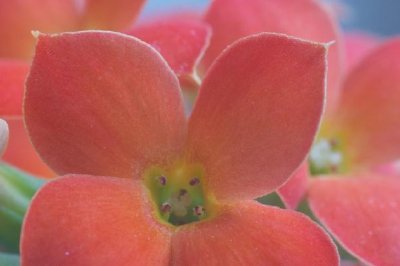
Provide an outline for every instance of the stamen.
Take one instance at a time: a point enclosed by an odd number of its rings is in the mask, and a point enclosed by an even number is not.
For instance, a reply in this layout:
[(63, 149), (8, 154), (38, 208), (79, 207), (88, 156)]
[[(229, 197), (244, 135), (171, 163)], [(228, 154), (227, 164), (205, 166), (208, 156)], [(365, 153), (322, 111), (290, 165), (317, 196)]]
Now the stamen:
[(163, 214), (170, 213), (172, 211), (172, 207), (171, 204), (167, 203), (169, 202), (164, 202), (161, 206), (160, 210)]
[(167, 178), (164, 176), (159, 176), (158, 179), (159, 183), (163, 186), (165, 186), (167, 182)]
[(200, 179), (198, 177), (194, 177), (189, 181), (189, 185), (192, 186), (194, 186), (200, 184)]
[(205, 208), (202, 206), (195, 206), (193, 209), (194, 216), (195, 215), (200, 217), (203, 216), (205, 213)]

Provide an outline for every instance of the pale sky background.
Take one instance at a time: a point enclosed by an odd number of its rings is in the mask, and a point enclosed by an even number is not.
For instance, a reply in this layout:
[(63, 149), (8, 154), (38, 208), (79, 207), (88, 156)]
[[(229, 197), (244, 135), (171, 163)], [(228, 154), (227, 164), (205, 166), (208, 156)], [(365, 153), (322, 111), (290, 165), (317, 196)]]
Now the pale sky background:
[[(347, 7), (347, 11), (342, 22), (343, 27), (347, 30), (359, 30), (370, 31), (380, 35), (389, 35), (400, 34), (400, 0), (323, 0), (332, 3), (344, 3)], [(151, 14), (171, 11), (177, 8), (184, 9), (191, 9), (204, 10), (208, 3), (208, 0), (149, 0), (144, 11), (144, 16)]]

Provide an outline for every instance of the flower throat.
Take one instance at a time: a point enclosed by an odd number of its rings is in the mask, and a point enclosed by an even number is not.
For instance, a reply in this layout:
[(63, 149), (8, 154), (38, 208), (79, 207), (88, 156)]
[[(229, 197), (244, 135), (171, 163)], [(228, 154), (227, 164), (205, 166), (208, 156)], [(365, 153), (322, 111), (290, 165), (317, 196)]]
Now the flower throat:
[(161, 219), (162, 220), (176, 226), (182, 225), (203, 220), (210, 216), (211, 210), (209, 202), (205, 196), (204, 189), (203, 169), (199, 166), (193, 165), (188, 166), (184, 164), (180, 163), (166, 170), (160, 167), (152, 167), (146, 172), (145, 179), (145, 183), (151, 195), (151, 197)]

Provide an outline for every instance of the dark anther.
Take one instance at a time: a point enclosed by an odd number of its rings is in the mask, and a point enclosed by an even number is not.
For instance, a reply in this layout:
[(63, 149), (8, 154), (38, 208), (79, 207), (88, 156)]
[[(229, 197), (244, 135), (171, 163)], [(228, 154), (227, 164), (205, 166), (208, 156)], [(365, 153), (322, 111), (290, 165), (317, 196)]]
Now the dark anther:
[(198, 177), (194, 177), (189, 181), (189, 185), (192, 186), (198, 185), (200, 183), (200, 179)]
[(172, 208), (172, 206), (167, 202), (166, 202), (162, 204), (160, 209), (162, 213), (167, 213), (171, 212)]
[(161, 185), (164, 186), (165, 186), (167, 182), (167, 178), (164, 176), (159, 176), (158, 179)]
[(201, 206), (195, 206), (193, 209), (193, 211), (196, 216), (200, 216), (204, 215), (205, 211), (205, 208)]

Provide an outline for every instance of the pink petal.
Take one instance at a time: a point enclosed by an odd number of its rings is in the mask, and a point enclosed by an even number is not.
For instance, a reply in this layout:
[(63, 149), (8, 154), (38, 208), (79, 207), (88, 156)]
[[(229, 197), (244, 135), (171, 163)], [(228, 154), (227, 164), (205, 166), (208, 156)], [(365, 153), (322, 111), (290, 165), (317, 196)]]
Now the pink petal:
[(169, 259), (170, 247), (170, 230), (156, 221), (153, 216), (152, 205), (147, 199), (147, 193), (137, 181), (109, 177), (77, 176), (72, 175), (59, 178), (46, 184), (35, 197), (27, 213), (22, 230), (21, 249), (22, 265), (128, 265), (166, 265)]
[(31, 34), (31, 30), (40, 30), (47, 33), (72, 30), (78, 26), (79, 11), (76, 5), (77, 0), (36, 0), (12, 1), (2, 0), (0, 4), (0, 57), (13, 58), (30, 58), (33, 54), (35, 40)]
[(313, 180), (310, 190), (309, 197), (310, 206), (313, 212), (322, 223), (346, 249), (366, 263), (376, 265), (396, 265), (400, 260), (400, 179), (397, 178), (364, 176), (360, 175), (360, 178), (322, 178)]
[(25, 120), (33, 143), (40, 154), (52, 169), (59, 173), (77, 173), (114, 176), (131, 178), (151, 164), (162, 163), (174, 156), (181, 148), (185, 133), (186, 124), (178, 81), (168, 65), (153, 48), (137, 39), (122, 34), (98, 31), (68, 33), (57, 35), (40, 35), (31, 71), (27, 83), (27, 90), (25, 98)]
[(298, 205), (303, 198), (308, 188), (309, 180), (309, 168), (307, 160), (300, 165), (300, 166), (292, 175), (277, 191), (279, 195), (286, 207), (292, 209), (296, 209)]
[(29, 69), (29, 63), (23, 61), (7, 60), (0, 60), (0, 115), (3, 117), (18, 117), (22, 116), (22, 103), (24, 87), (25, 80), (27, 76)]
[(332, 130), (328, 133), (335, 137), (341, 137), (349, 165), (356, 167), (374, 166), (400, 158), (400, 145), (395, 145), (400, 142), (400, 59), (400, 38), (396, 38), (385, 43), (374, 50), (350, 72), (345, 82), (341, 101), (338, 107), (338, 112), (331, 124)]
[(378, 37), (366, 33), (356, 32), (351, 33), (347, 33), (345, 36), (344, 41), (346, 54), (345, 59), (346, 65), (346, 69), (349, 70), (353, 67), (357, 65), (370, 51), (378, 45), (380, 41)]
[(97, 29), (118, 30), (122, 30), (127, 28), (131, 25), (138, 15), (146, 1), (147, 0), (112, 0), (114, 1), (106, 0), (85, 0), (84, 7), (83, 6), (84, 12), (83, 24), (86, 29)]
[(10, 132), (10, 136), (9, 140), (8, 147), (2, 159), (7, 162), (17, 167), (34, 175), (42, 177), (53, 177), (56, 175), (49, 168), (41, 159), (34, 148), (30, 140), (27, 132), (24, 125), (22, 118), (17, 119), (9, 119), (7, 120), (9, 127)]
[(338, 265), (338, 256), (334, 245), (326, 233), (307, 217), (297, 212), (263, 205), (253, 202), (242, 202), (222, 207), (221, 214), (211, 220), (183, 227), (175, 233), (172, 239), (172, 265), (220, 265), (221, 261), (225, 265)]
[(187, 152), (188, 160), (203, 164), (208, 176), (207, 184), (218, 199), (249, 199), (264, 195), (280, 186), (301, 163), (309, 149), (318, 126), (323, 105), (324, 91), (326, 46), (288, 37), (284, 35), (263, 33), (242, 39), (227, 49), (210, 69), (202, 84), (189, 124), (188, 143), (189, 147)]
[(237, 39), (252, 34), (262, 32), (273, 32), (282, 33), (314, 41), (323, 42), (327, 42), (336, 41), (329, 51), (328, 64), (328, 80), (327, 107), (329, 111), (335, 107), (340, 92), (338, 89), (341, 77), (342, 59), (342, 43), (337, 24), (330, 16), (330, 14), (320, 5), (318, 1), (302, 0), (231, 0), (214, 0), (205, 17), (205, 21), (211, 25), (213, 30), (210, 46), (205, 55), (203, 61), (204, 67), (208, 67), (223, 49)]
[(196, 82), (196, 74), (195, 69), (200, 59), (208, 45), (211, 32), (208, 25), (198, 20), (190, 19), (184, 19), (178, 17), (146, 24), (135, 28), (128, 33), (139, 38), (153, 46), (165, 59), (181, 80), (181, 82)]
[(9, 136), (9, 131), (7, 123), (4, 120), (0, 119), (0, 157), (2, 156), (7, 145)]

